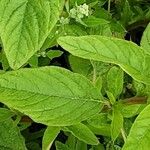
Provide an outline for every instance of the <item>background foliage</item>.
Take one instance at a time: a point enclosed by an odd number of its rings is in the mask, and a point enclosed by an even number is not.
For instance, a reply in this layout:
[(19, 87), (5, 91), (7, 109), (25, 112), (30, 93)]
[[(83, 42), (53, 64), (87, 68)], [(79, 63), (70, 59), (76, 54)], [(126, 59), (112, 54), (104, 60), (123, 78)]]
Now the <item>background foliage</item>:
[(150, 73), (150, 2), (145, 0), (0, 0), (0, 68), (0, 150), (50, 150), (121, 150), (149, 150), (150, 144), (150, 116), (149, 118), (150, 109), (149, 101)]

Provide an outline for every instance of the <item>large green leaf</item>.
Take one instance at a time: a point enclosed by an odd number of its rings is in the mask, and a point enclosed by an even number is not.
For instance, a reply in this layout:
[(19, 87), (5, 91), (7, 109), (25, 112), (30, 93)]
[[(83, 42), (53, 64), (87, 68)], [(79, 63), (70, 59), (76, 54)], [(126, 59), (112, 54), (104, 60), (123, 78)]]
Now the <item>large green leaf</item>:
[(42, 67), (44, 68), (28, 69), (21, 69), (17, 71), (8, 72), (4, 74), (0, 74), (0, 101), (8, 106), (13, 108), (27, 115), (37, 122), (39, 122), (51, 126), (61, 126), (72, 125), (81, 121), (85, 120), (100, 111), (102, 105), (101, 102), (100, 94), (97, 89), (93, 86), (91, 82), (84, 77), (78, 74), (73, 73), (65, 69), (57, 67)]
[(150, 23), (149, 23), (143, 34), (141, 41), (141, 45), (144, 49), (145, 47), (146, 52), (150, 53)]
[(12, 120), (11, 118), (8, 119), (3, 122), (0, 122), (0, 150), (26, 150), (25, 143), (25, 142), (19, 131), (19, 130)]
[(10, 65), (13, 69), (17, 69), (27, 62), (28, 59), (37, 51), (38, 51), (43, 44), (46, 38), (56, 23), (59, 17), (59, 0), (0, 0), (0, 34), (3, 44), (4, 50), (6, 54), (6, 56)]
[(97, 138), (91, 130), (85, 125), (81, 123), (78, 124), (70, 126), (64, 128), (66, 132), (67, 131), (71, 132), (75, 137), (76, 137), (80, 140), (88, 144), (95, 145), (97, 145), (99, 142)]
[(102, 36), (98, 36), (94, 35), (96, 36), (90, 36), (72, 37), (74, 36), (61, 37), (58, 39), (58, 43), (65, 49), (71, 53), (73, 55), (87, 59), (91, 59), (95, 60), (100, 61), (117, 64), (118, 65), (125, 71), (135, 79), (142, 82), (150, 84), (150, 55), (146, 54), (144, 50), (142, 48), (131, 42), (120, 39), (107, 37)]
[(148, 105), (139, 115), (136, 119), (133, 125), (127, 138), (127, 140), (124, 146), (123, 145), (123, 150), (149, 150), (150, 146), (150, 117), (150, 105)]

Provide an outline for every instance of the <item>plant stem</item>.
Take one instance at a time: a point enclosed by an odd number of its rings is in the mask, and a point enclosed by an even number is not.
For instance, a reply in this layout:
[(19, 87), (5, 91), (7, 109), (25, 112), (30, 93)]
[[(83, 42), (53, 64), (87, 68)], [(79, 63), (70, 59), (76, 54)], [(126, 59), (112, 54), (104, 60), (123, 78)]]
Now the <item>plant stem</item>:
[(112, 0), (108, 0), (108, 12), (110, 13), (111, 1)]
[(94, 85), (96, 81), (96, 70), (94, 66), (93, 68), (93, 81)]
[(137, 96), (133, 97), (130, 98), (126, 99), (125, 99), (121, 101), (120, 102), (126, 105), (130, 105), (139, 104), (146, 104), (147, 102), (148, 97), (147, 96), (139, 97), (135, 97)]

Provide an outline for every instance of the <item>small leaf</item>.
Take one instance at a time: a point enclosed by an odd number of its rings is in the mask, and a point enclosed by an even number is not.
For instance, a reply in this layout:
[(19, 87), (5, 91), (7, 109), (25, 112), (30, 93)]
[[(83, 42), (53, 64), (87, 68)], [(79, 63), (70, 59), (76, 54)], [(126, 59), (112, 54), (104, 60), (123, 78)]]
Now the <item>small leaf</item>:
[(54, 58), (59, 57), (64, 53), (62, 51), (58, 50), (51, 50), (46, 53), (46, 55), (52, 60)]
[(146, 52), (150, 53), (150, 23), (149, 23), (143, 34), (141, 41), (141, 45), (145, 50)]
[(71, 150), (67, 145), (62, 143), (58, 141), (55, 142), (56, 150)]
[(49, 150), (53, 142), (59, 133), (60, 132), (60, 128), (58, 127), (53, 127), (49, 126), (49, 128), (48, 126), (44, 134), (42, 144), (42, 150)]
[(72, 150), (87, 150), (87, 144), (79, 140), (74, 136), (71, 134), (70, 134), (65, 144), (69, 146), (68, 147)]
[(38, 57), (35, 55), (34, 55), (28, 60), (30, 61), (28, 61), (30, 66), (34, 68), (38, 67)]
[(114, 105), (116, 101), (115, 97), (114, 96), (111, 92), (107, 91), (106, 92), (108, 97), (112, 105)]
[(80, 124), (69, 126), (64, 128), (64, 130), (71, 132), (72, 134), (80, 140), (88, 144), (95, 145), (97, 145), (99, 142), (97, 138), (89, 128), (85, 125), (81, 123)]
[(8, 106), (21, 112), (25, 114), (35, 121), (35, 122), (39, 122), (45, 124), (49, 126), (63, 126), (76, 124), (94, 115), (100, 111), (103, 106), (101, 96), (97, 88), (93, 86), (91, 82), (84, 77), (78, 74), (73, 73), (65, 69), (57, 67), (42, 67), (44, 68), (25, 69), (21, 69), (17, 71), (11, 71), (4, 74), (0, 74), (0, 101)]
[(112, 93), (113, 93), (114, 97), (116, 98), (121, 94), (123, 87), (123, 73), (122, 69), (119, 68), (114, 66), (115, 67), (112, 67), (109, 71), (107, 75), (107, 90)]
[(127, 73), (137, 80), (143, 82), (147, 84), (150, 84), (150, 55), (147, 54), (142, 48), (131, 42), (120, 39), (107, 37), (94, 35), (90, 35), (92, 36), (88, 36), (72, 37), (74, 36), (61, 37), (58, 39), (58, 43), (66, 50), (70, 52), (73, 55), (84, 58), (85, 59), (90, 59), (98, 61), (101, 61), (118, 65)]
[(113, 142), (114, 142), (119, 135), (122, 127), (123, 127), (123, 117), (120, 111), (117, 107), (114, 107), (113, 112), (112, 118), (111, 129), (111, 135)]
[(11, 118), (8, 119), (3, 122), (0, 122), (0, 148), (2, 150), (26, 150), (25, 143), (25, 142), (22, 136), (19, 131), (19, 130), (15, 125)]
[(123, 150), (149, 150), (150, 144), (150, 115), (149, 116), (150, 112), (150, 105), (148, 105), (139, 115), (136, 119), (134, 123), (131, 128), (130, 132), (127, 138), (127, 140), (124, 146), (123, 145)]

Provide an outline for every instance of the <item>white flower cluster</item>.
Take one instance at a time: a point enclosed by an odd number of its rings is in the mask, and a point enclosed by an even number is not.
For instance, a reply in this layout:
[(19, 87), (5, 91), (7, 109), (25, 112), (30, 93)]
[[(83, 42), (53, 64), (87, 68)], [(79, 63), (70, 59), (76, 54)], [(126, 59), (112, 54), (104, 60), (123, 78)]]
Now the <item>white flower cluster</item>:
[(74, 18), (76, 21), (81, 22), (81, 19), (85, 17), (85, 16), (89, 16), (89, 7), (86, 3), (84, 4), (79, 6), (77, 5), (73, 8), (71, 9), (69, 13), (69, 17), (66, 18), (62, 17), (59, 19), (59, 21), (62, 25), (69, 24), (70, 20), (70, 18)]
[(71, 9), (70, 12), (70, 17), (76, 19), (76, 21), (78, 21), (82, 19), (83, 18), (85, 17), (83, 16), (88, 16), (89, 14), (89, 6), (86, 4), (82, 4), (84, 5), (77, 6)]
[(69, 20), (70, 22), (69, 18), (67, 18), (61, 17), (60, 20), (59, 20), (62, 25), (69, 24)]
[(46, 57), (46, 52), (44, 51), (40, 52), (37, 53), (37, 57), (42, 57), (40, 56), (45, 57)]

